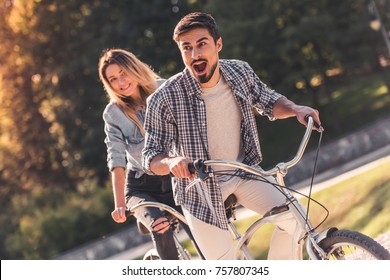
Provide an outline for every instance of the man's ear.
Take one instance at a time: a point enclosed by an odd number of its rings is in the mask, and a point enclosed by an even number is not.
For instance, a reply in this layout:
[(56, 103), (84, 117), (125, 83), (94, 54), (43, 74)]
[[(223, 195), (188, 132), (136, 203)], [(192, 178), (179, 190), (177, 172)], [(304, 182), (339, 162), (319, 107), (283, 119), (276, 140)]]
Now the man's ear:
[(219, 53), (222, 49), (223, 44), (222, 41), (222, 37), (220, 37), (216, 42), (216, 46)]

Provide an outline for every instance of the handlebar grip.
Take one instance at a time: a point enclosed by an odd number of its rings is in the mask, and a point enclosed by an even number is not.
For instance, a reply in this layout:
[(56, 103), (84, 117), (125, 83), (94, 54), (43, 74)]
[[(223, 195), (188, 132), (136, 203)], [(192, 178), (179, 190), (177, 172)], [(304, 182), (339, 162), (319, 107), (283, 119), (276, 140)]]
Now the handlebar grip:
[(196, 173), (198, 178), (202, 180), (209, 178), (209, 174), (205, 171), (204, 160), (198, 159), (200, 160), (196, 160), (193, 162), (188, 164), (188, 168), (191, 174), (195, 174)]
[[(323, 128), (321, 125), (314, 121), (314, 118), (313, 120), (313, 124), (317, 131), (319, 132), (323, 132), (324, 129)], [(313, 118), (312, 117), (311, 115), (307, 115), (305, 116), (305, 120), (308, 124), (309, 121), (309, 118)]]
[(188, 164), (188, 168), (191, 174), (195, 174), (196, 172), (195, 162), (192, 162)]
[(203, 172), (203, 160), (198, 159), (200, 160), (196, 160), (193, 162), (188, 164), (188, 168), (191, 174), (195, 174), (196, 172), (200, 173), (198, 172)]

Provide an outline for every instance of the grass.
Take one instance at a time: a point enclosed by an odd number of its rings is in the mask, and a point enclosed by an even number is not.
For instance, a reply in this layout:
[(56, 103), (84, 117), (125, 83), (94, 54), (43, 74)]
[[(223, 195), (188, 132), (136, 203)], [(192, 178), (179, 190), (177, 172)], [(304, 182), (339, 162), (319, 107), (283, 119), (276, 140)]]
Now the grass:
[[(390, 163), (385, 163), (371, 170), (335, 185), (328, 189), (320, 191), (312, 196), (317, 200), (323, 202), (330, 211), (330, 216), (321, 228), (326, 228), (332, 225), (353, 230), (359, 231), (370, 236), (375, 237), (384, 232), (390, 230), (390, 215), (388, 214), (390, 210), (390, 175), (388, 171), (390, 167)], [(319, 222), (321, 215), (321, 210), (315, 208), (311, 210), (311, 216), (314, 222)]]
[[(390, 230), (390, 189), (390, 162), (386, 162), (370, 170), (355, 176), (313, 194), (313, 198), (321, 203), (329, 210), (329, 217), (318, 229), (318, 231), (334, 226), (340, 229), (348, 229), (358, 231), (374, 238), (381, 234)], [(270, 239), (273, 225), (267, 225), (255, 234), (249, 247), (256, 259), (266, 259)], [(323, 209), (312, 202), (310, 205), (310, 218), (314, 226), (320, 223), (324, 218), (326, 213)], [(235, 222), (238, 231), (241, 233), (260, 216), (255, 216)], [(189, 250), (192, 254), (196, 254), (189, 240), (183, 243)], [(307, 198), (300, 198), (301, 202), (307, 206)]]
[[(390, 175), (388, 171), (390, 167), (390, 163), (385, 163), (371, 170), (358, 175), (325, 189), (313, 194), (313, 198), (326, 206), (330, 213), (328, 219), (317, 229), (320, 231), (329, 227), (335, 226), (341, 229), (348, 229), (358, 231), (374, 238), (380, 234), (390, 230), (390, 215), (388, 214), (390, 210)], [(256, 259), (266, 259), (272, 227), (260, 231), (259, 235), (254, 237), (255, 244), (250, 244), (251, 251), (257, 253), (255, 254)], [(311, 202), (310, 211), (310, 215), (313, 225), (319, 224), (326, 215), (325, 211)], [(255, 217), (246, 220), (237, 222), (237, 227), (241, 233), (257, 217)], [(303, 204), (307, 206), (307, 199), (301, 199)]]

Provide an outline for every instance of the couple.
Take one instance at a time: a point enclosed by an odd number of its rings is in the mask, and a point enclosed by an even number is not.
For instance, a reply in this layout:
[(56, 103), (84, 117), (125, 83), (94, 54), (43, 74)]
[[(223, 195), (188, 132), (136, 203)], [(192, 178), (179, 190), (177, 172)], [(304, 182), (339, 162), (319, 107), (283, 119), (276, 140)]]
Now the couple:
[[(223, 204), (224, 199), (234, 192), (240, 204), (260, 214), (284, 202), (284, 196), (274, 188), (261, 187), (262, 182), (242, 179), (234, 177), (228, 181), (208, 180), (207, 187), (212, 203), (211, 208), (201, 201), (195, 187), (186, 193), (185, 189), (194, 176), (188, 169), (188, 163), (198, 159), (224, 159), (241, 161), (250, 165), (259, 165), (262, 159), (253, 108), (271, 119), (281, 119), (295, 116), (300, 123), (306, 125), (305, 116), (310, 115), (320, 125), (319, 112), (311, 108), (296, 104), (266, 86), (247, 63), (242, 61), (218, 59), (223, 45), (215, 19), (209, 14), (196, 12), (184, 16), (175, 27), (173, 37), (181, 53), (186, 68), (157, 87), (161, 81), (158, 76), (132, 54), (123, 50), (110, 50), (101, 57), (99, 64), (99, 75), (111, 100), (104, 112), (108, 165), (112, 174), (115, 208), (111, 217), (117, 222), (125, 222), (125, 209), (143, 200), (156, 200), (182, 210), (190, 229), (189, 233), (206, 259), (233, 259), (234, 255)], [(162, 259), (177, 259), (175, 249), (170, 246), (171, 234), (163, 213), (150, 210), (144, 213), (136, 213), (136, 218), (141, 220), (151, 231), (156, 248)], [(295, 225), (295, 220), (287, 220), (275, 228), (271, 242), (268, 259), (291, 259), (291, 235)], [(172, 195), (169, 174), (174, 174)]]

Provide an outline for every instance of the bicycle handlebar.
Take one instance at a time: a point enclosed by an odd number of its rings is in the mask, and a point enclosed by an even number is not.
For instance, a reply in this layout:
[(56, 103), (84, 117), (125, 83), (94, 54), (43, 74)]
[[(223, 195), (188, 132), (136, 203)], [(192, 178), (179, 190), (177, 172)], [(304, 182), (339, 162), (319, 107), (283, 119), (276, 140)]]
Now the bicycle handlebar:
[(322, 133), (323, 129), (321, 125), (316, 124), (311, 116), (306, 116), (307, 125), (305, 133), (302, 139), (297, 152), (293, 159), (292, 159), (286, 163), (282, 162), (277, 164), (276, 166), (271, 169), (266, 171), (257, 166), (258, 167), (252, 167), (240, 162), (223, 160), (197, 160), (191, 163), (189, 163), (188, 168), (191, 173), (199, 172), (203, 172), (203, 168), (205, 165), (224, 166), (228, 166), (242, 169), (256, 175), (260, 174), (263, 176), (269, 176), (277, 174), (285, 171), (298, 163), (302, 157), (308, 143), (314, 125), (318, 132)]

